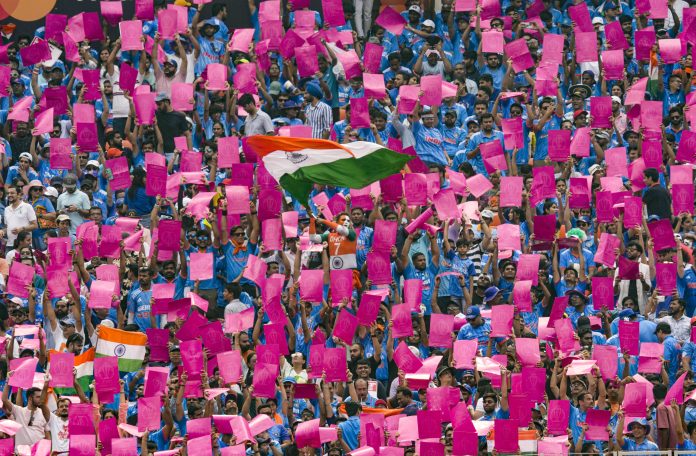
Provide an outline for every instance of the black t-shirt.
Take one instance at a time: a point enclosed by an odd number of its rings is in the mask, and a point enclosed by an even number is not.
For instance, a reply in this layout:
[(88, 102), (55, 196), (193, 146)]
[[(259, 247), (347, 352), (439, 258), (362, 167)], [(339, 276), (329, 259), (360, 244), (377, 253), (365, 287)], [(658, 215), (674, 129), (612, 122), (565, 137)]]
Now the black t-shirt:
[(161, 132), (163, 139), (163, 149), (165, 153), (170, 153), (174, 151), (175, 147), (174, 142), (174, 138), (183, 135), (188, 129), (187, 121), (184, 114), (176, 111), (166, 112), (168, 113), (158, 112), (156, 114), (157, 124)]
[(646, 190), (641, 200), (646, 206), (648, 216), (655, 215), (659, 216), (662, 219), (667, 218), (667, 219), (671, 218), (671, 196), (669, 191), (664, 187), (660, 185), (655, 185)]

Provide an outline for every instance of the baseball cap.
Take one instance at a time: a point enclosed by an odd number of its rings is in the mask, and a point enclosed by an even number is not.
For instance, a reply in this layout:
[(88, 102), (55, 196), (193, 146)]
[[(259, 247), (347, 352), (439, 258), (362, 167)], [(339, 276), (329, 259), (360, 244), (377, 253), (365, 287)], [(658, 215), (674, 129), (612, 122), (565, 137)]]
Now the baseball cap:
[(283, 383), (288, 383), (297, 384), (297, 382), (294, 377), (286, 377), (283, 379)]
[(573, 296), (574, 295), (581, 297), (584, 301), (587, 301), (587, 297), (583, 294), (577, 290), (573, 289), (574, 290), (570, 290), (566, 291), (565, 295), (569, 297)]
[(70, 217), (68, 215), (64, 214), (60, 214), (56, 219), (57, 222), (66, 221), (70, 221)]
[(588, 112), (580, 109), (575, 111), (574, 110), (573, 119), (577, 119), (579, 116), (584, 115), (588, 115)]
[(630, 431), (636, 424), (643, 426), (646, 430), (646, 432), (649, 432), (650, 428), (650, 426), (645, 418), (633, 418), (629, 423), (627, 427)]
[(59, 322), (61, 326), (75, 326), (76, 324), (75, 319), (71, 316), (67, 316), (60, 320)]
[(630, 309), (623, 309), (623, 310), (619, 312), (619, 318), (632, 318), (636, 316), (636, 314), (634, 310)]
[(160, 102), (166, 100), (170, 100), (170, 96), (164, 92), (158, 92), (155, 99), (155, 102)]
[(409, 7), (408, 11), (410, 12), (412, 11), (418, 13), (420, 16), (422, 13), (421, 8), (417, 5), (413, 5)]
[(439, 377), (443, 374), (447, 372), (448, 372), (452, 375), (454, 375), (454, 371), (451, 367), (447, 366), (442, 366), (437, 370), (436, 375), (436, 377)]
[(589, 174), (592, 175), (596, 172), (600, 170), (601, 170), (601, 166), (599, 164), (595, 164), (591, 166), (590, 166), (588, 170)]
[(604, 24), (604, 20), (600, 17), (596, 17), (592, 19), (592, 24)]
[(428, 27), (435, 28), (435, 24), (432, 20), (428, 19), (424, 21), (423, 20), (422, 26)]
[(45, 189), (44, 194), (46, 196), (53, 197), (57, 198), (59, 195), (57, 189), (54, 187), (50, 186)]
[(494, 214), (491, 210), (487, 209), (486, 209), (481, 212), (481, 217), (488, 218), (494, 218)]
[(621, 98), (615, 95), (610, 98), (612, 98), (612, 102), (615, 102), (621, 104), (622, 102)]
[(469, 320), (473, 320), (479, 316), (482, 315), (478, 306), (472, 306), (467, 309), (466, 314), (466, 319)]
[(101, 166), (97, 160), (89, 160), (86, 165), (87, 166), (94, 166), (98, 168)]

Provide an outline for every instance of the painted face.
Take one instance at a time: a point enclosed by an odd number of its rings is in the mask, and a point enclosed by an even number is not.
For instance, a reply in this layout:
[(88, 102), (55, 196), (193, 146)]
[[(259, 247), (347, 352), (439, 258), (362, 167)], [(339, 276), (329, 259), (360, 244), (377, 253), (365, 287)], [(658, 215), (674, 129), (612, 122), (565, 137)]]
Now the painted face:
[(338, 224), (343, 226), (348, 229), (352, 226), (351, 225), (350, 217), (346, 215), (342, 215), (339, 219)]

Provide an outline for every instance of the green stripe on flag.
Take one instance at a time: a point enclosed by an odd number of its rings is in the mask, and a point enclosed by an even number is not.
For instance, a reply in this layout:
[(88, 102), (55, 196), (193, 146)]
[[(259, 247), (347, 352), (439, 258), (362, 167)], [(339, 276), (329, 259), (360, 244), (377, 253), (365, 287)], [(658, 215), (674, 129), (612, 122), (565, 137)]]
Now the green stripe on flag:
[[(118, 362), (119, 372), (136, 372), (142, 367), (143, 361), (142, 359), (136, 359), (118, 358)], [(95, 358), (110, 357), (99, 353), (96, 353)]]
[(279, 183), (294, 197), (304, 204), (307, 200), (313, 184), (319, 184), (358, 189), (363, 188), (376, 181), (383, 179), (400, 171), (413, 157), (408, 155), (398, 153), (385, 148), (381, 148), (360, 158), (348, 158), (337, 160), (332, 162), (302, 167), (293, 173), (282, 175)]

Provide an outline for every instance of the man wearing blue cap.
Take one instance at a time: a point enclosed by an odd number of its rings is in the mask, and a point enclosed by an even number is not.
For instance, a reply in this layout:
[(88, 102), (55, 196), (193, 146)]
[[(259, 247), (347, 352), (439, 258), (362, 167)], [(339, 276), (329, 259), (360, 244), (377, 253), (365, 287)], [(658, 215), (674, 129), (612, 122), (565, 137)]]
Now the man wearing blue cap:
[(653, 442), (648, 440), (647, 437), (650, 432), (650, 426), (645, 418), (633, 418), (629, 424), (628, 429), (632, 434), (633, 438), (624, 437), (623, 432), (625, 422), (625, 418), (623, 410), (618, 411), (619, 421), (616, 430), (616, 441), (623, 451), (648, 451), (659, 450), (658, 446)]
[(491, 327), (489, 323), (485, 321), (481, 315), (480, 308), (477, 306), (471, 306), (466, 311), (466, 316), (467, 324), (461, 328), (457, 336), (457, 340), (477, 340), (478, 342), (479, 349), (483, 354), (488, 343)]

